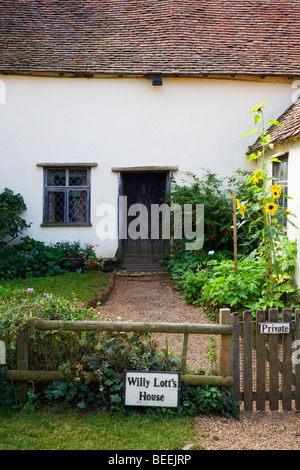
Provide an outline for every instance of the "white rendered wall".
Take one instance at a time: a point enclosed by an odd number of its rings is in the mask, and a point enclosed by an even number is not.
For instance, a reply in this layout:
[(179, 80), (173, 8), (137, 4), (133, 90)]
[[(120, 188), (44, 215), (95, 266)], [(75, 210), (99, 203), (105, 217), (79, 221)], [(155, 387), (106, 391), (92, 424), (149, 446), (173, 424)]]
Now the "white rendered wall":
[[(221, 176), (231, 175), (236, 168), (249, 168), (244, 155), (253, 138), (242, 139), (241, 136), (253, 127), (253, 115), (248, 114), (255, 104), (269, 99), (265, 111), (266, 119), (275, 119), (291, 104), (292, 90), (290, 84), (228, 80), (184, 79), (163, 79), (163, 87), (153, 87), (151, 80), (130, 78), (98, 79), (1, 76), (0, 81), (5, 84), (6, 95), (5, 104), (0, 104), (1, 160), (0, 191), (7, 187), (23, 195), (28, 209), (25, 215), (28, 221), (33, 223), (27, 234), (32, 237), (47, 242), (79, 240), (83, 243), (100, 243), (98, 254), (106, 257), (115, 256), (118, 244), (117, 239), (98, 240), (96, 228), (100, 218), (95, 211), (102, 203), (109, 203), (117, 208), (118, 186), (118, 174), (111, 171), (111, 167), (146, 166), (178, 166), (177, 179), (181, 180), (184, 171), (190, 171), (201, 177), (202, 168), (207, 168)], [(91, 169), (91, 217), (92, 227), (41, 227), (43, 211), (43, 168), (37, 168), (36, 163), (65, 162), (97, 162), (99, 167)]]
[(295, 140), (291, 140), (279, 145), (276, 145), (273, 150), (268, 152), (268, 169), (269, 175), (272, 175), (272, 169), (270, 159), (275, 156), (287, 153), (288, 155), (288, 196), (293, 199), (288, 199), (288, 209), (292, 211), (292, 213), (296, 215), (296, 218), (289, 216), (290, 220), (298, 227), (295, 227), (288, 223), (287, 226), (287, 234), (290, 240), (297, 241), (298, 253), (297, 261), (296, 280), (297, 285), (300, 287), (300, 234), (299, 230), (300, 226), (300, 186), (299, 182), (300, 170), (300, 139)]

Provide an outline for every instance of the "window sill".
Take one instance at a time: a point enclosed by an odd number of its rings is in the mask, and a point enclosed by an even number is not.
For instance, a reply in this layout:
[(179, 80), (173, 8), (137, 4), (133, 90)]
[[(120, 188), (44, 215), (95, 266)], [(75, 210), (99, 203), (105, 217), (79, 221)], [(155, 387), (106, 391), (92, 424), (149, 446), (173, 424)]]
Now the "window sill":
[(92, 223), (80, 223), (76, 224), (66, 223), (41, 223), (40, 226), (43, 227), (80, 227), (91, 227), (92, 225)]

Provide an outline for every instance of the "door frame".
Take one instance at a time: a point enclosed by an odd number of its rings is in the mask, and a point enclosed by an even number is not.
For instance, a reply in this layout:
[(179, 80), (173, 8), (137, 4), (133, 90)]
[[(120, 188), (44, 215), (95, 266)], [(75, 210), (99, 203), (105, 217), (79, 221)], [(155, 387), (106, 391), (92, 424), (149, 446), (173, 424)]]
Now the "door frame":
[(145, 166), (143, 167), (124, 167), (112, 168), (112, 171), (118, 172), (118, 227), (118, 256), (122, 266), (124, 260), (123, 239), (120, 239), (120, 220), (122, 220), (122, 215), (120, 212), (119, 196), (123, 195), (124, 188), (123, 184), (124, 180), (123, 178), (125, 174), (132, 173), (166, 173), (166, 185), (165, 189), (169, 190), (171, 186), (171, 181), (173, 173), (179, 170), (177, 166)]

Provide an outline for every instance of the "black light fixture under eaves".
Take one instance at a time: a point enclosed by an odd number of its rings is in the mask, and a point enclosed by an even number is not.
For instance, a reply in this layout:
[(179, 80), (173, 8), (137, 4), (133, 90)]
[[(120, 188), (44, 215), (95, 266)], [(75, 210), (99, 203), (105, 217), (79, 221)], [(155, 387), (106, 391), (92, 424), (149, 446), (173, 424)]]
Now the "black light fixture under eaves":
[(162, 77), (160, 76), (154, 76), (153, 78), (152, 85), (155, 86), (163, 86), (163, 84)]

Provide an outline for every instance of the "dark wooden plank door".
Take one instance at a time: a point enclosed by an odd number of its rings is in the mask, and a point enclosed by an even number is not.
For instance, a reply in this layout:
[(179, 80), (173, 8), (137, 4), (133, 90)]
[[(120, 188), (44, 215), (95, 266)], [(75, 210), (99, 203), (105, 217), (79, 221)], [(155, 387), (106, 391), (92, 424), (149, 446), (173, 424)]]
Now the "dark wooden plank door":
[(140, 172), (138, 173), (124, 173), (122, 176), (121, 195), (127, 196), (127, 212), (133, 204), (141, 204), (147, 209), (148, 219), (148, 227), (142, 232), (148, 236), (143, 239), (141, 235), (136, 239), (131, 238), (128, 229), (132, 221), (136, 229), (139, 233), (143, 228), (137, 222), (140, 215), (140, 211), (130, 216), (127, 214), (126, 218), (127, 222), (127, 238), (121, 241), (120, 245), (123, 259), (127, 264), (131, 262), (145, 266), (154, 263), (162, 259), (169, 244), (169, 240), (163, 240), (159, 234), (159, 239), (151, 239), (151, 206), (154, 204), (161, 204), (164, 202), (167, 180), (167, 172), (149, 173)]

